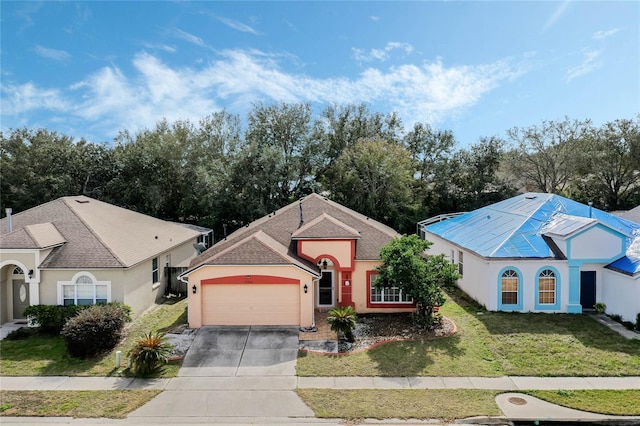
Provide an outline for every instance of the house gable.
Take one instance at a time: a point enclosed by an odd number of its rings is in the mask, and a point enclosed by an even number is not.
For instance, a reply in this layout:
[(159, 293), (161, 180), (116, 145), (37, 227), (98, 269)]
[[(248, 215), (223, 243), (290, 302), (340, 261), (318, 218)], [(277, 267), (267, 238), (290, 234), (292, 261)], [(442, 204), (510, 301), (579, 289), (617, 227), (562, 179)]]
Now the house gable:
[(597, 224), (576, 234), (568, 239), (567, 244), (567, 258), (570, 260), (580, 260), (584, 262), (601, 263), (609, 263), (619, 258), (625, 254), (627, 237), (619, 232), (611, 229), (601, 224)]

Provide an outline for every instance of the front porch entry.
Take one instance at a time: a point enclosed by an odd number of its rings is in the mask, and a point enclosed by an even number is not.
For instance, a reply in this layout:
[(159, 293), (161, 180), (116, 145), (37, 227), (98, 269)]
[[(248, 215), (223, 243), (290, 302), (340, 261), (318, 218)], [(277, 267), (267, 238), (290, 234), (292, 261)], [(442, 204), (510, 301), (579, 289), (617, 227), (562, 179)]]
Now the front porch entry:
[(26, 319), (24, 312), (29, 305), (30, 296), (29, 295), (29, 288), (28, 284), (26, 284), (24, 279), (12, 279), (13, 297), (13, 320), (19, 320)]
[(317, 292), (317, 306), (321, 308), (327, 308), (334, 307), (335, 303), (335, 299), (334, 270), (321, 270), (322, 275), (318, 283)]

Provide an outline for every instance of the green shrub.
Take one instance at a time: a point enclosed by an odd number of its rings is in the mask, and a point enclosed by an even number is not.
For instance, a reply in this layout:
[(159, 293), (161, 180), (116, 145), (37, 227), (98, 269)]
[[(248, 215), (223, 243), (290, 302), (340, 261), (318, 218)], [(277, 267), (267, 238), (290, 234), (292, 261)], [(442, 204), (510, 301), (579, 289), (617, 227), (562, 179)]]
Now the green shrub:
[(159, 369), (161, 364), (165, 363), (172, 352), (173, 346), (167, 342), (165, 334), (160, 332), (151, 332), (145, 334), (138, 339), (135, 346), (128, 353), (131, 363), (131, 369), (136, 376), (145, 376)]
[(57, 334), (61, 331), (68, 319), (77, 315), (79, 311), (87, 307), (86, 306), (66, 305), (68, 306), (56, 305), (31, 305), (25, 309), (24, 314), (31, 320), (33, 324), (37, 326), (39, 330), (46, 333)]
[(100, 304), (103, 305), (110, 306), (119, 308), (120, 309), (124, 312), (125, 316), (125, 321), (129, 323), (132, 319), (132, 313), (133, 311), (131, 307), (121, 302), (111, 302), (104, 304)]
[(636, 331), (640, 332), (640, 313), (638, 313), (636, 317), (636, 322), (635, 327)]
[(599, 302), (595, 304), (594, 305), (593, 307), (597, 314), (602, 314), (605, 312), (606, 308), (606, 304), (602, 302)]
[[(32, 323), (38, 327), (39, 331), (52, 334), (59, 334), (68, 320), (74, 317), (81, 311), (88, 308), (93, 305), (31, 305), (25, 309), (25, 315), (30, 319)], [(132, 308), (120, 302), (111, 302), (103, 305), (119, 307), (126, 315), (126, 321), (131, 321)]]
[(72, 356), (80, 358), (88, 358), (114, 348), (123, 337), (123, 329), (128, 317), (127, 311), (120, 306), (116, 305), (94, 305), (82, 310), (77, 316), (68, 320), (63, 328), (61, 333), (64, 338), (67, 349)]
[(349, 306), (333, 308), (327, 315), (327, 322), (329, 323), (331, 330), (337, 333), (342, 333), (348, 342), (354, 342), (355, 340), (353, 332), (357, 324), (357, 314), (353, 307)]

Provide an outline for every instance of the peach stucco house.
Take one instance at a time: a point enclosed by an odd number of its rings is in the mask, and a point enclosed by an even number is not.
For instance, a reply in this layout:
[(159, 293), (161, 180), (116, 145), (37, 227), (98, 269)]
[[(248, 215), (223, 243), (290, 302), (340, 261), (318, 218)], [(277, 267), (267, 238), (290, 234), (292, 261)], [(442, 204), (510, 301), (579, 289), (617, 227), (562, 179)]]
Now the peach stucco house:
[(188, 227), (154, 218), (84, 196), (72, 196), (57, 199), (27, 210), (9, 215), (0, 221), (0, 323), (25, 322), (24, 309), (30, 305), (45, 304), (49, 305), (88, 304), (117, 301), (130, 305), (137, 316), (165, 294), (165, 267), (186, 267), (197, 254), (194, 245), (202, 234)]
[(181, 278), (188, 282), (189, 326), (195, 329), (204, 325), (295, 325), (308, 328), (314, 324), (315, 309), (329, 309), (336, 306), (351, 305), (360, 313), (413, 311), (413, 301), (396, 288), (380, 289), (372, 288), (371, 284), (375, 277), (375, 269), (380, 263), (380, 249), (399, 234), (387, 226), (316, 194), (312, 194), (241, 228), (194, 259)]

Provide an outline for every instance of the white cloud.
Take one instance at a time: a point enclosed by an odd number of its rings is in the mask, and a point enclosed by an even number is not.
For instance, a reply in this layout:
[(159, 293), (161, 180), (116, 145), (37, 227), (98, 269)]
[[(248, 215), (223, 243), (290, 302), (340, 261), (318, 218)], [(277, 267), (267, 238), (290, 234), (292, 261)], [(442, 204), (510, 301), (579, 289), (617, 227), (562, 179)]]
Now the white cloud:
[(173, 46), (168, 45), (159, 43), (150, 43), (144, 42), (143, 41), (142, 46), (148, 49), (155, 50), (161, 50), (170, 53), (176, 53), (177, 49)]
[(566, 73), (565, 78), (567, 82), (569, 82), (576, 78), (587, 74), (593, 71), (601, 66), (601, 62), (598, 59), (602, 52), (598, 50), (593, 50), (585, 49), (583, 52), (583, 61), (579, 65), (569, 68)]
[(554, 10), (545, 23), (542, 30), (544, 32), (555, 24), (562, 16), (565, 12), (570, 3), (571, 0), (565, 0), (558, 5)]
[(593, 39), (599, 40), (607, 38), (615, 34), (621, 30), (618, 28), (612, 28), (614, 29), (596, 31), (592, 36)]
[(31, 83), (27, 83), (21, 85), (3, 84), (0, 90), (2, 97), (0, 102), (2, 113), (9, 115), (17, 115), (26, 112), (43, 109), (54, 111), (62, 111), (68, 109), (68, 103), (64, 100), (62, 95), (58, 89), (46, 89), (40, 88)]
[(245, 24), (238, 21), (223, 17), (217, 17), (218, 20), (229, 27), (238, 31), (250, 33), (255, 35), (259, 35), (259, 32), (250, 26)]
[(174, 28), (174, 34), (179, 38), (192, 44), (202, 47), (208, 47), (204, 41), (201, 38), (184, 31), (178, 28)]
[(370, 19), (375, 22), (376, 22), (380, 21), (380, 17), (378, 16), (373, 15), (369, 17), (371, 18)]
[(365, 50), (357, 48), (351, 48), (355, 59), (360, 62), (368, 62), (376, 60), (379, 61), (384, 61), (388, 60), (392, 51), (397, 49), (399, 50), (403, 50), (406, 54), (410, 54), (413, 50), (413, 46), (407, 43), (393, 42), (388, 42), (384, 48), (380, 49), (372, 49), (367, 53)]
[[(195, 121), (225, 105), (229, 110), (243, 114), (256, 102), (309, 102), (321, 105), (333, 103), (342, 104), (363, 102), (384, 105), (385, 109), (396, 111), (408, 127), (417, 121), (437, 122), (477, 103), (481, 98), (507, 80), (515, 78), (523, 72), (511, 59), (482, 65), (446, 67), (440, 60), (421, 64), (408, 64), (385, 69), (370, 67), (356, 77), (315, 78), (285, 71), (278, 61), (289, 60), (287, 56), (270, 54), (259, 51), (230, 50), (222, 52), (218, 60), (194, 68), (170, 66), (151, 54), (139, 53), (133, 58), (134, 74), (128, 75), (116, 67), (105, 67), (72, 86), (70, 92), (65, 93), (69, 100), (64, 102), (60, 91), (21, 87), (21, 97), (13, 85), (2, 89), (3, 114), (15, 107), (17, 113), (39, 108), (66, 112), (75, 119), (81, 119), (94, 129), (113, 135), (120, 129), (138, 130), (145, 127), (153, 127), (158, 120), (164, 117), (171, 121), (186, 119)], [(5, 101), (11, 104), (5, 109)]]
[(54, 49), (45, 47), (40, 45), (36, 45), (34, 49), (35, 53), (42, 57), (58, 61), (65, 61), (71, 58), (71, 54), (63, 50)]

